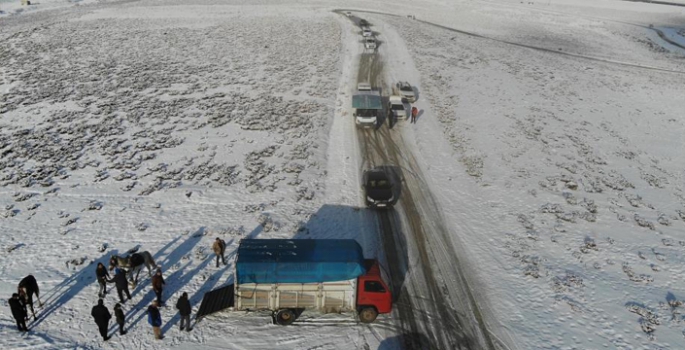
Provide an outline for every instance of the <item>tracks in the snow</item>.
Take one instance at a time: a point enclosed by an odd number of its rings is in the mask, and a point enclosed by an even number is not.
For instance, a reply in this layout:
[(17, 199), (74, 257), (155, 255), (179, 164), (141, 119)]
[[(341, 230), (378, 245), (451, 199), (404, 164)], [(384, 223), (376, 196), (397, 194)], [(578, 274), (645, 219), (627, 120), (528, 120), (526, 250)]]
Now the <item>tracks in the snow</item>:
[[(402, 343), (406, 349), (494, 349), (494, 345), (484, 324), (477, 306), (464, 277), (451, 245), (448, 232), (443, 224), (437, 204), (433, 199), (410, 149), (402, 137), (399, 123), (392, 130), (384, 123), (377, 129), (362, 129), (357, 131), (361, 154), (363, 170), (378, 166), (383, 166), (393, 170), (397, 183), (401, 188), (400, 200), (394, 209), (377, 211), (377, 218), (393, 290), (396, 321), (402, 336)], [(383, 58), (376, 54), (362, 54), (358, 74), (358, 82), (368, 82), (383, 92), (391, 85), (384, 81)]]

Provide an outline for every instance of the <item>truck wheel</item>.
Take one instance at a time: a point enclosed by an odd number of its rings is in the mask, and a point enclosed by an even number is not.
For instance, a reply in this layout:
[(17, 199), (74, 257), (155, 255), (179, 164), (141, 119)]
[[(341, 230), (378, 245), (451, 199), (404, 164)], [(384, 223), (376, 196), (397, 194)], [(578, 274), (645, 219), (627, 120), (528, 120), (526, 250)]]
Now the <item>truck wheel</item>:
[(296, 317), (292, 310), (288, 309), (282, 309), (277, 312), (276, 317), (275, 319), (277, 324), (285, 326), (291, 324), (295, 321)]
[(362, 323), (372, 323), (377, 317), (378, 313), (375, 308), (371, 307), (365, 307), (359, 310), (359, 318)]

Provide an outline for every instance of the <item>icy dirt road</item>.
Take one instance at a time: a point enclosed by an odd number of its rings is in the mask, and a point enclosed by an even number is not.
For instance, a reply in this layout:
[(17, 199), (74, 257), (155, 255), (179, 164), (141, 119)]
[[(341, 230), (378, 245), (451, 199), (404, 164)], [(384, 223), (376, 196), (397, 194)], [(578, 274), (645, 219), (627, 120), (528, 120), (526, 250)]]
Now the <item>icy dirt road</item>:
[[(382, 120), (379, 129), (359, 129), (357, 133), (364, 169), (380, 166), (391, 168), (397, 178), (399, 201), (394, 209), (377, 211), (377, 219), (395, 298), (395, 317), (406, 349), (496, 349), (495, 345), (484, 323), (476, 301), (469, 287), (442, 220), (438, 206), (433, 198), (414, 157), (402, 134), (403, 121)], [(380, 88), (385, 96), (389, 94), (391, 83), (385, 78), (383, 59), (377, 52), (361, 54), (357, 82), (370, 82), (372, 86)]]

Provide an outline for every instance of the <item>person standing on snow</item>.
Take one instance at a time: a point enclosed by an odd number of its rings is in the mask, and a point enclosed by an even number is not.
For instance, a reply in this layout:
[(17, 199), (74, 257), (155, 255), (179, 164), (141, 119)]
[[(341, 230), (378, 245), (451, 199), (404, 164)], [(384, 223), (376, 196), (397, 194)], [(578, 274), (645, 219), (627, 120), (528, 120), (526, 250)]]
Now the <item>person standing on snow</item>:
[(18, 330), (22, 332), (28, 331), (25, 321), (27, 317), (25, 307), (22, 302), (19, 298), (19, 294), (14, 293), (10, 299), (9, 299), (8, 303), (11, 309), (11, 312), (17, 324)]
[(183, 331), (184, 329), (184, 324), (187, 331), (191, 331), (190, 323), (191, 307), (190, 303), (188, 299), (188, 296), (186, 292), (184, 292), (177, 302), (176, 307), (179, 311), (180, 317), (180, 330)]
[(98, 263), (97, 267), (96, 268), (96, 277), (100, 287), (98, 294), (99, 298), (104, 298), (104, 297), (107, 293), (107, 289), (106, 285), (107, 281), (111, 279), (110, 275), (105, 267), (103, 263)]
[(416, 122), (416, 118), (418, 114), (418, 108), (414, 106), (413, 106), (411, 110), (411, 119), (410, 123), (414, 123)]
[(124, 335), (127, 333), (124, 329), (125, 321), (125, 316), (121, 307), (121, 303), (116, 303), (115, 307), (114, 308), (116, 321), (119, 327), (119, 333), (120, 335)]
[(98, 304), (92, 308), (91, 314), (95, 322), (104, 341), (109, 340), (108, 331), (109, 321), (112, 317), (109, 311), (105, 305), (103, 299), (99, 299)]
[(158, 308), (159, 305), (157, 301), (153, 301), (151, 305), (148, 308), (148, 323), (152, 326), (155, 337), (158, 340), (163, 339), (160, 328), (162, 323), (161, 316), (160, 312)]
[(219, 238), (217, 237), (214, 242), (212, 248), (214, 252), (216, 255), (216, 267), (219, 267), (219, 259), (220, 257), (222, 262), (225, 266), (226, 265), (225, 258), (224, 253), (225, 255), (225, 242)]
[(155, 274), (152, 278), (152, 282), (151, 282), (154, 293), (155, 292), (157, 299), (158, 306), (164, 305), (163, 304), (162, 298), (163, 286), (166, 284), (162, 275), (161, 269), (157, 269), (156, 273)]
[(108, 282), (115, 283), (118, 295), (121, 303), (125, 303), (123, 297), (124, 291), (129, 301), (132, 298), (129, 291), (128, 282), (125, 271), (124, 270), (116, 269), (114, 278)]

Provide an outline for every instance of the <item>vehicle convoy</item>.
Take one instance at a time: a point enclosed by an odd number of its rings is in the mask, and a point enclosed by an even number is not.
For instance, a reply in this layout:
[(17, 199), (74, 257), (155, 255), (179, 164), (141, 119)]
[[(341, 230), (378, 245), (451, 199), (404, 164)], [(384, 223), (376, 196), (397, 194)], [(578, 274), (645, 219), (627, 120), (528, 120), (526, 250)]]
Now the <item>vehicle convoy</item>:
[(393, 115), (396, 121), (401, 118), (408, 119), (409, 116), (408, 111), (405, 105), (405, 100), (401, 96), (395, 95), (389, 96), (388, 109)]
[(235, 266), (234, 311), (271, 310), (274, 314), (274, 321), (281, 325), (290, 325), (304, 310), (314, 310), (324, 313), (356, 312), (363, 323), (373, 322), (379, 314), (391, 313), (392, 307), (392, 299), (390, 291), (382, 276), (383, 272), (377, 260), (364, 258), (362, 248), (355, 240), (347, 239), (242, 239), (239, 244)]
[(379, 122), (379, 117), (382, 115), (383, 109), (380, 92), (372, 89), (370, 83), (358, 83), (358, 91), (352, 96), (353, 114), (355, 118), (355, 122), (358, 127), (376, 127)]

